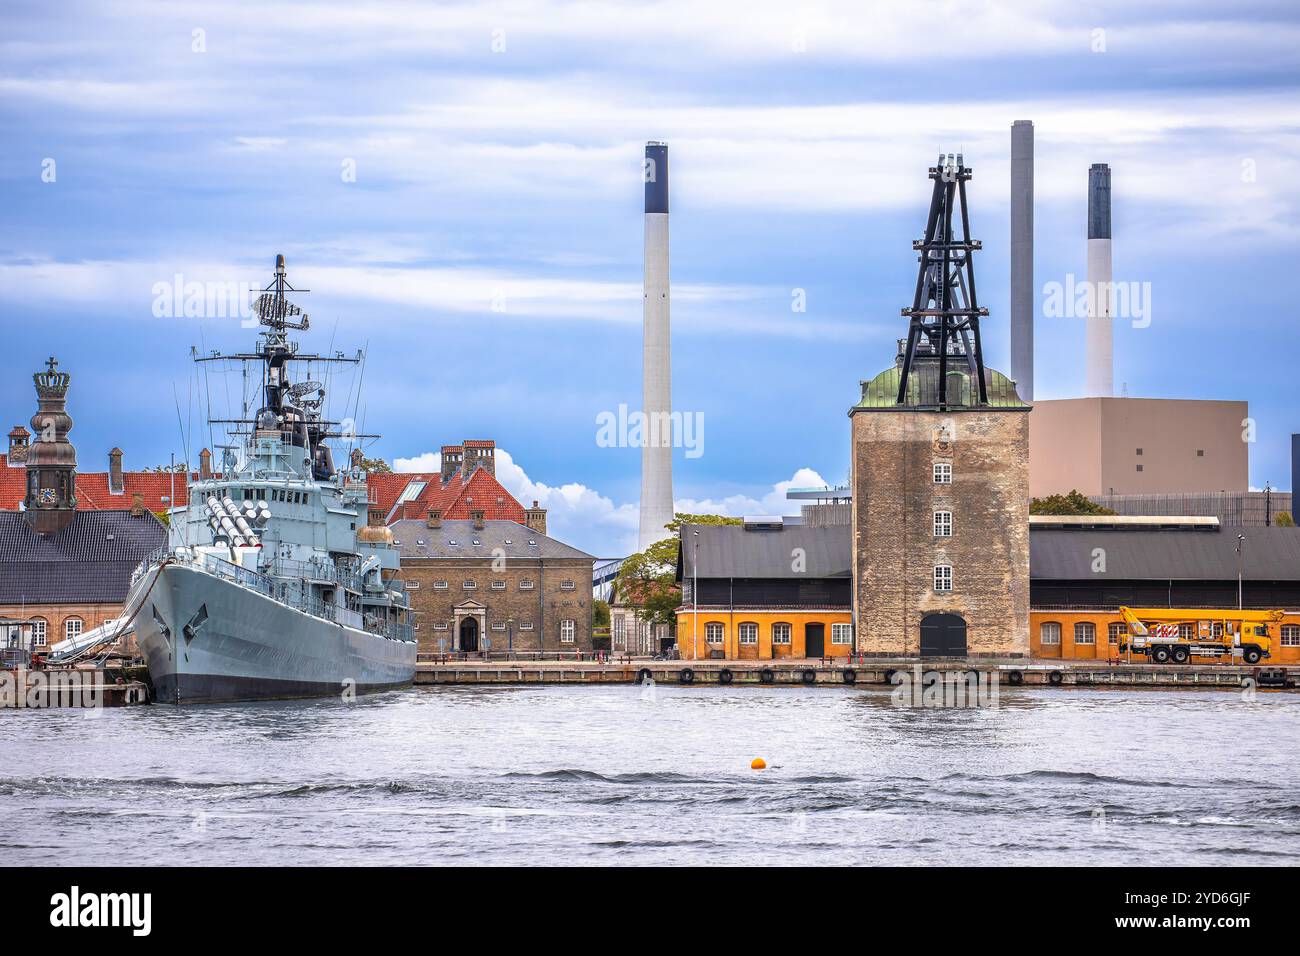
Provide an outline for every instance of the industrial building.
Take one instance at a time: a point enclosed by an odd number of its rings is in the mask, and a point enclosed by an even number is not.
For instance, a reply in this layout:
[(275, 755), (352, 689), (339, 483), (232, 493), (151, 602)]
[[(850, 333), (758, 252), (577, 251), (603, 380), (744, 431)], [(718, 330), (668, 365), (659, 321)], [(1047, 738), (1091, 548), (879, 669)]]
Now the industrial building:
[(1268, 527), (1277, 525), (1283, 513), (1294, 520), (1292, 492), (1260, 491), (1183, 494), (1093, 495), (1090, 500), (1117, 514), (1130, 516), (1213, 517), (1224, 527)]
[(1110, 495), (1148, 495), (1162, 493), (1245, 493), (1248, 489), (1247, 402), (1095, 397), (1037, 401), (1029, 423), (1030, 495), (1040, 497), (1076, 490), (1087, 496)]
[(1035, 407), (1030, 419), (1030, 494), (1039, 498), (1077, 490), (1088, 496), (1218, 493), (1248, 492), (1249, 414), (1247, 402), (1116, 397), (1114, 387), (1114, 322), (1127, 318), (1134, 301), (1130, 283), (1113, 280), (1112, 170), (1107, 163), (1092, 163), (1087, 173), (1086, 293), (1083, 320), (1083, 396), (1057, 399), (1036, 398), (1033, 365), (1034, 320), (1033, 247), (1033, 123), (1020, 119), (1011, 127), (1011, 197), (1010, 220), (1011, 264), (1011, 372), (1020, 397)]

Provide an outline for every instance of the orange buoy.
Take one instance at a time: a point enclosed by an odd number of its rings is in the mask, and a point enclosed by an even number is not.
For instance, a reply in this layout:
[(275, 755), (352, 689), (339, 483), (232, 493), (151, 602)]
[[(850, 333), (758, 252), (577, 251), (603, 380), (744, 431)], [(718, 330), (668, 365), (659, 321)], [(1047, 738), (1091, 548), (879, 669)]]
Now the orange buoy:
[(757, 756), (751, 763), (751, 769), (758, 770), (765, 769), (767, 765), (763, 758)]

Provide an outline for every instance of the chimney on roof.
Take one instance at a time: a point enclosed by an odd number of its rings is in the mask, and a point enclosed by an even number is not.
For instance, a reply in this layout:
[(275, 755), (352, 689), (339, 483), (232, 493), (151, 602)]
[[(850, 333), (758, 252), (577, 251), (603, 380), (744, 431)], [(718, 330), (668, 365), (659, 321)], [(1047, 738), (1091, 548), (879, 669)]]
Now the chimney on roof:
[(478, 468), (482, 468), (490, 474), (495, 474), (495, 462), (494, 458), (495, 444), (494, 440), (467, 440), (463, 442), (464, 454), (464, 473), (467, 478)]
[(546, 520), (547, 510), (539, 507), (539, 500), (534, 500), (531, 508), (525, 510), (525, 525), (530, 529), (544, 536), (547, 532), (547, 524)]
[(109, 491), (113, 494), (120, 494), (124, 492), (122, 463), (123, 453), (120, 448), (115, 447), (109, 451)]
[(199, 478), (204, 480), (212, 478), (211, 457), (211, 453), (209, 449), (203, 448), (199, 454)]
[(442, 524), (442, 509), (438, 508), (429, 508), (426, 522), (427, 528), (435, 529), (440, 528)]
[(471, 509), (470, 514), (474, 529), (479, 530), (483, 529), (485, 525), (485, 511), (482, 509)]
[(385, 526), (385, 510), (377, 503), (371, 503), (368, 509), (368, 526), (373, 527), (381, 527)]
[(142, 493), (137, 492), (132, 494), (131, 515), (137, 517), (143, 516), (146, 512), (144, 501), (144, 497)]
[(354, 469), (360, 469), (362, 465), (364, 458), (363, 454), (360, 448), (354, 448), (350, 454), (349, 457), (350, 466)]
[(9, 465), (24, 465), (26, 460), (30, 434), (21, 424), (16, 424), (9, 434), (8, 453), (7, 461)]
[(455, 473), (461, 469), (464, 452), (462, 445), (444, 445), (441, 449), (441, 475), (444, 482), (450, 479)]

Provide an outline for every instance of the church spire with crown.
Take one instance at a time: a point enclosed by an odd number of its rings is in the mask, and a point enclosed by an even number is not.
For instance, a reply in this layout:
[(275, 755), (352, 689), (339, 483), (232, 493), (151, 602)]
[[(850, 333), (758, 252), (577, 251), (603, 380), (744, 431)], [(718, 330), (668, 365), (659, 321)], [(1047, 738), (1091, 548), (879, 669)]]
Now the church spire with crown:
[(71, 375), (57, 370), (59, 362), (51, 355), (44, 370), (33, 375), (38, 398), (38, 410), (31, 420), (34, 436), (27, 455), (27, 491), (24, 503), (28, 524), (38, 533), (49, 534), (60, 531), (70, 523), (76, 511), (75, 479), (76, 467), (76, 450), (67, 437), (73, 423), (66, 410), (66, 397)]

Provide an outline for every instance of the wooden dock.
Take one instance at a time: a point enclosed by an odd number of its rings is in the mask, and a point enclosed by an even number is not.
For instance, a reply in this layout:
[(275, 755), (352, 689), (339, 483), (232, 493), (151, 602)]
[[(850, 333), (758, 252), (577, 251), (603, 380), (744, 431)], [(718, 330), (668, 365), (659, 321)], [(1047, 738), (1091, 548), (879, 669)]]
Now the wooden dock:
[(484, 661), (421, 662), (417, 666), (416, 685), (634, 684), (651, 682), (668, 685), (892, 686), (902, 679), (939, 672), (949, 681), (963, 677), (990, 680), (995, 676), (999, 686), (1097, 687), (1260, 688), (1293, 689), (1300, 684), (1300, 667), (1241, 666), (1217, 664), (1154, 665), (1081, 661), (1003, 660), (953, 661), (949, 660), (875, 659), (850, 664), (788, 659), (776, 661), (668, 661), (634, 660), (630, 662)]

